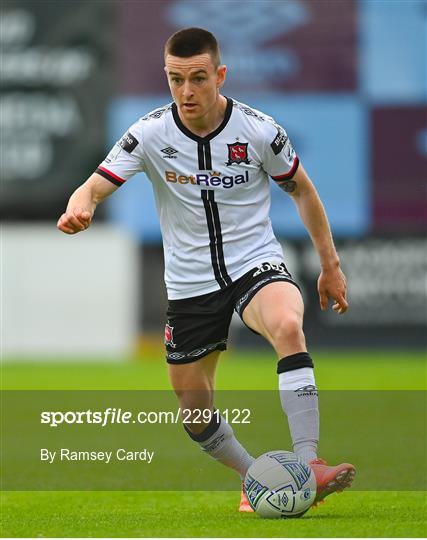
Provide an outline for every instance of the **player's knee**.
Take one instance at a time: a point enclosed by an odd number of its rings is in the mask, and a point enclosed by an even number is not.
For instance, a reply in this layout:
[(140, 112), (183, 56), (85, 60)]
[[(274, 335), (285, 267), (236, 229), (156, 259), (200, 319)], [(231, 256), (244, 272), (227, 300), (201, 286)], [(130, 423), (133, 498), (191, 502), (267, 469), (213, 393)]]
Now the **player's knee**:
[(213, 402), (213, 393), (210, 389), (198, 390), (194, 390), (189, 389), (185, 390), (175, 390), (175, 395), (176, 393), (181, 408), (187, 408), (191, 409), (198, 408), (209, 408)]
[(280, 318), (277, 322), (273, 329), (272, 336), (275, 343), (287, 342), (287, 343), (291, 342), (304, 343), (305, 339), (302, 327), (302, 321), (300, 317), (296, 314), (288, 314)]

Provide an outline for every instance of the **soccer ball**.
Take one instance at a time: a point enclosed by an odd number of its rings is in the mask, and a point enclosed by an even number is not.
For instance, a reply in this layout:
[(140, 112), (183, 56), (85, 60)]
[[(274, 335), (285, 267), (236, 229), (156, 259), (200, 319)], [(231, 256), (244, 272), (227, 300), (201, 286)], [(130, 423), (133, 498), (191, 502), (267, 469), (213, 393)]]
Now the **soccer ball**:
[(296, 454), (286, 451), (278, 450), (268, 452), (258, 457), (248, 469), (244, 482), (244, 488), (250, 505), (254, 511), (264, 518), (291, 518), (301, 517), (313, 504), (316, 494), (316, 480), (312, 469), (298, 458)]

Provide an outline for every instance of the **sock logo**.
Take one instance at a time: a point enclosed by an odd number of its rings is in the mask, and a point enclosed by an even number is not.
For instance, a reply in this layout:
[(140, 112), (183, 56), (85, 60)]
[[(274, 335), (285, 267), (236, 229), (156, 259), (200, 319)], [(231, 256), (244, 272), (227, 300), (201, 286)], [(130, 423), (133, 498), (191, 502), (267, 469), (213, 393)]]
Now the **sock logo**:
[(307, 385), (293, 391), (297, 394), (298, 397), (309, 396), (316, 396), (319, 394), (315, 385)]
[(223, 434), (215, 438), (213, 441), (206, 445), (201, 445), (204, 451), (208, 452), (212, 452), (214, 450), (224, 441), (225, 435)]

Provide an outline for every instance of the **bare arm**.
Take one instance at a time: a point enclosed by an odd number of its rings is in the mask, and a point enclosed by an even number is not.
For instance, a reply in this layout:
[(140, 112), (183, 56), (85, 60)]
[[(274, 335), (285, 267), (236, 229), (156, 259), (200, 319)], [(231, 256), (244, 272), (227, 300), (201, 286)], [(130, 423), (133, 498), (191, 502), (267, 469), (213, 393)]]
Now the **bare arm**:
[(62, 214), (57, 223), (57, 228), (67, 234), (75, 234), (88, 228), (90, 225), (97, 205), (119, 188), (98, 174), (94, 172), (86, 182), (74, 191), (69, 200), (66, 211)]
[(346, 279), (340, 267), (340, 262), (336, 251), (327, 217), (323, 205), (313, 184), (300, 163), (298, 170), (292, 179), (278, 182), (282, 189), (290, 194), (294, 201), (303, 222), (312, 240), (320, 259), (321, 271), (318, 281), (318, 288), (321, 310), (327, 310), (329, 298), (334, 300), (333, 309), (341, 314), (348, 310), (348, 303), (346, 298), (347, 288)]

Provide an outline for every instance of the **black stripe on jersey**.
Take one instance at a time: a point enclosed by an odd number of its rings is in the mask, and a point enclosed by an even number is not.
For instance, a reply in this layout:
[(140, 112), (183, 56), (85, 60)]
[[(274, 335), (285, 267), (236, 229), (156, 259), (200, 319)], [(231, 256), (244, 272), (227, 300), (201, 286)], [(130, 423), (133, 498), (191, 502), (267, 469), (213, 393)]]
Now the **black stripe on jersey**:
[(202, 143), (200, 142), (199, 141), (197, 145), (198, 157), (198, 166), (199, 170), (206, 170), (205, 165), (204, 148)]
[(232, 283), (232, 281), (227, 272), (224, 255), (223, 248), (222, 236), (220, 219), (219, 215), (218, 206), (214, 199), (214, 191), (209, 189), (208, 193), (208, 197), (212, 207), (215, 229), (217, 232), (217, 243), (218, 261), (221, 273), (228, 286)]
[(214, 200), (214, 190), (201, 190), (201, 194), (206, 214), (210, 243), (211, 259), (215, 278), (222, 290), (232, 283), (232, 281), (227, 272), (225, 264), (222, 240), (221, 226), (220, 221), (217, 203)]
[(204, 142), (200, 141), (197, 143), (198, 157), (198, 164), (199, 170), (212, 170), (212, 160), (211, 155), (210, 142), (208, 141)]
[(205, 166), (206, 170), (212, 170), (212, 162), (211, 153), (210, 142), (206, 142), (204, 145), (205, 159)]

